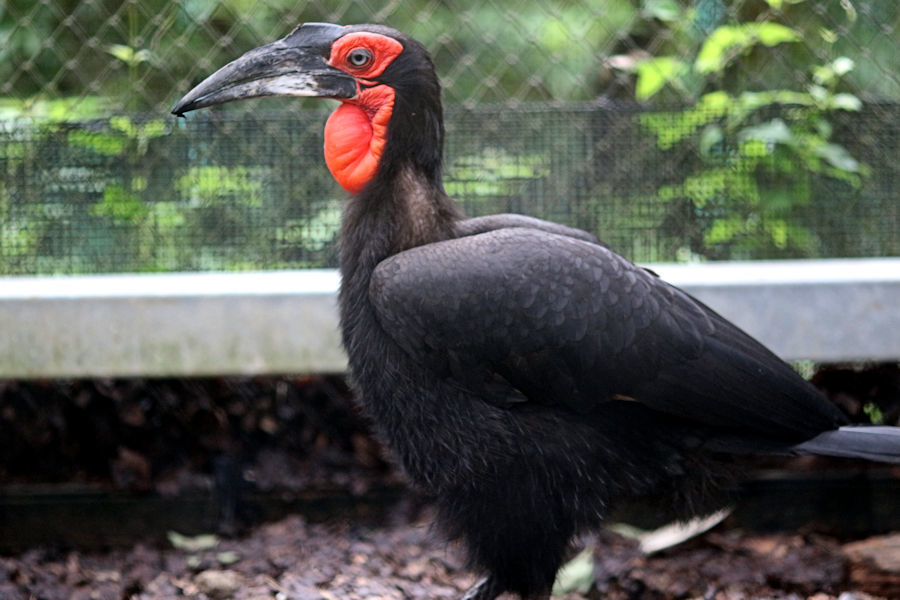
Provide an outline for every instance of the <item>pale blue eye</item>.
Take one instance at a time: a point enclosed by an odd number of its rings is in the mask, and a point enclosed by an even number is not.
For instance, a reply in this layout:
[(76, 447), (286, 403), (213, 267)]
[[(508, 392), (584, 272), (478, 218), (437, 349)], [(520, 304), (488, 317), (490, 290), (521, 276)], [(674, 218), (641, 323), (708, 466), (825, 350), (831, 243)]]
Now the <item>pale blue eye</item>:
[(372, 52), (364, 48), (359, 48), (351, 51), (348, 56), (348, 63), (354, 67), (362, 67), (368, 64), (373, 58)]

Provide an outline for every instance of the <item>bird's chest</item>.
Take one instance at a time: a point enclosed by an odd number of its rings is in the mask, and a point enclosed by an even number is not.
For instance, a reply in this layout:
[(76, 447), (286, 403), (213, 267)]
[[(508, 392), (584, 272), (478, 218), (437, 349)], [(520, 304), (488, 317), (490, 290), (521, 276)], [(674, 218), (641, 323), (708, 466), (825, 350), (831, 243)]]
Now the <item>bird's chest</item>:
[(358, 399), (380, 438), (385, 442), (412, 482), (432, 492), (458, 486), (509, 459), (509, 421), (503, 411), (467, 394), (450, 380), (437, 376), (405, 353), (376, 322), (357, 319), (350, 319), (355, 326), (345, 329), (344, 336)]

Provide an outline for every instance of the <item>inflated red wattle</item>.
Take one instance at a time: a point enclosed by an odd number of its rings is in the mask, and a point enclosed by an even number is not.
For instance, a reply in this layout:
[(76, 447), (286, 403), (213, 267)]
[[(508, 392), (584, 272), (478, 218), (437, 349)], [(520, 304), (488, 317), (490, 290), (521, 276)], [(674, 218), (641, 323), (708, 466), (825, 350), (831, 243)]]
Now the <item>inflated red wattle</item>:
[(351, 193), (358, 193), (376, 176), (386, 141), (387, 129), (394, 103), (394, 90), (384, 84), (364, 91), (356, 99), (344, 102), (330, 116), (325, 127), (325, 142), (324, 151), (326, 163), (333, 176), (344, 189)]

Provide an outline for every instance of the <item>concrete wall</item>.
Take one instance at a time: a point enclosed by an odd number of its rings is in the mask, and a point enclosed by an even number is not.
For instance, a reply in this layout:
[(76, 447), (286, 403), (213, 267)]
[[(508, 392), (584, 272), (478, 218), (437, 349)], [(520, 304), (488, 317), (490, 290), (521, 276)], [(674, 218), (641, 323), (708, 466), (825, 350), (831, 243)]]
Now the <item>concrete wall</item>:
[[(43, 278), (0, 278), (0, 378), (239, 375), (344, 372), (347, 361), (340, 347), (335, 298), (340, 276), (334, 271), (312, 270), (255, 273), (131, 275)], [(900, 359), (900, 259), (785, 261), (651, 266), (664, 279), (686, 290), (765, 343), (784, 359), (809, 359), (821, 362)]]

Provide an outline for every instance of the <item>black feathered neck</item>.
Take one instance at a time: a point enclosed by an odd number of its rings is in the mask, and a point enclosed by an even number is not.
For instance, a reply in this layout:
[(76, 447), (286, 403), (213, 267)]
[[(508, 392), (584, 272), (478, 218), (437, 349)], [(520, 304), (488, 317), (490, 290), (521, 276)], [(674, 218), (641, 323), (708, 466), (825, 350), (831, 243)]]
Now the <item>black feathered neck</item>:
[(403, 44), (404, 50), (379, 77), (379, 83), (392, 86), (395, 96), (385, 146), (375, 177), (347, 201), (341, 224), (339, 261), (342, 280), (339, 297), (343, 340), (354, 369), (364, 368), (366, 353), (377, 343), (379, 327), (369, 297), (369, 283), (378, 264), (387, 258), (408, 249), (453, 237), (456, 223), (463, 215), (443, 189), (441, 175), (444, 130), (439, 85), (432, 62), (426, 50), (416, 41), (398, 32), (365, 26), (365, 30), (392, 36)]
[(403, 175), (404, 169), (410, 168), (425, 179), (428, 185), (442, 189), (441, 176), (444, 134), (440, 86), (433, 63), (426, 49), (417, 41), (399, 32), (389, 30), (392, 36), (403, 44), (404, 50), (390, 65), (379, 78), (380, 82), (390, 86), (395, 91), (394, 106), (388, 130), (388, 137), (379, 175), (384, 179), (394, 179)]
[(388, 35), (401, 42), (405, 49), (378, 78), (378, 83), (390, 86), (394, 91), (394, 104), (387, 131), (387, 138), (376, 176), (357, 194), (348, 201), (342, 223), (341, 250), (341, 271), (355, 272), (360, 266), (370, 271), (384, 258), (406, 249), (452, 237), (454, 223), (461, 217), (461, 212), (446, 194), (442, 184), (442, 165), (444, 130), (440, 86), (432, 61), (427, 51), (420, 43), (400, 32), (381, 26), (366, 25), (348, 28)]
[(393, 165), (387, 171), (383, 170), (362, 192), (352, 197), (346, 204), (342, 221), (340, 241), (340, 263), (342, 274), (346, 278), (362, 270), (369, 273), (385, 258), (408, 249), (453, 237), (455, 224), (462, 214), (440, 185), (435, 185), (428, 175), (409, 163), (399, 166)]

